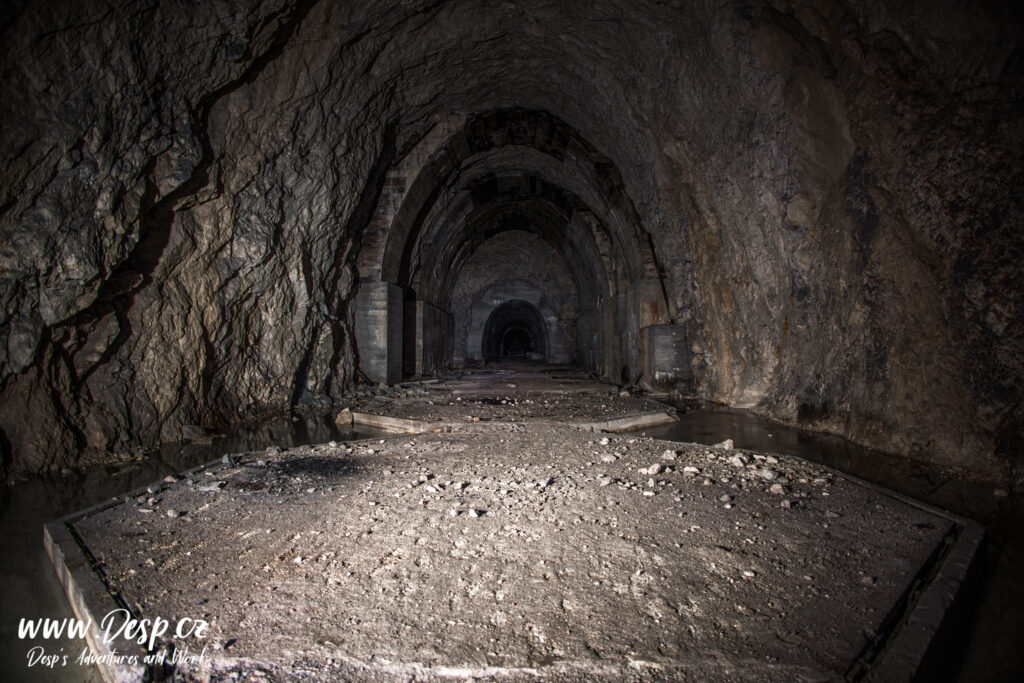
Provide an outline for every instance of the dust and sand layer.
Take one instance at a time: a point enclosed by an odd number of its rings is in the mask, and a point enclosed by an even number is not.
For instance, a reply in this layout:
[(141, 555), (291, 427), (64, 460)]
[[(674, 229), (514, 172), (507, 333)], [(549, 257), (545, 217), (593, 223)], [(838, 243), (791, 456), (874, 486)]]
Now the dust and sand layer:
[(893, 606), (952, 529), (951, 521), (798, 459), (659, 441), (635, 434), (601, 434), (544, 423), (455, 424), (450, 432), (248, 453), (193, 471), (68, 521), (113, 592), (141, 617), (202, 618), (211, 624), (201, 645), (208, 648), (203, 662), (179, 666), (171, 675), (179, 679), (237, 676), (263, 680), (431, 680), (476, 677), (510, 680), (818, 680), (842, 677), (871, 644)]

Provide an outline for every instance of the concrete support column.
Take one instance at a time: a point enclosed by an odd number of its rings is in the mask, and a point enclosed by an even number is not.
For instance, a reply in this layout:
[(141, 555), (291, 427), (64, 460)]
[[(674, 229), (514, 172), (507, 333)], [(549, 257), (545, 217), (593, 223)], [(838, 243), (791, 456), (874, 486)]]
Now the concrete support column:
[(601, 374), (615, 382), (620, 381), (620, 369), (617, 364), (618, 356), (617, 350), (618, 342), (616, 331), (617, 308), (615, 299), (605, 299), (599, 304), (601, 328), (600, 332), (602, 361)]
[(641, 330), (640, 360), (643, 371), (642, 385), (648, 390), (660, 392), (686, 392), (692, 388), (693, 376), (690, 362), (689, 343), (683, 326), (679, 325), (664, 324), (647, 326)]
[(392, 384), (402, 379), (403, 293), (401, 287), (389, 282), (360, 283), (356, 299), (355, 327), (360, 369), (371, 382)]
[(416, 309), (415, 323), (416, 327), (415, 370), (416, 375), (428, 375), (447, 367), (452, 353), (451, 342), (453, 334), (453, 320), (450, 314), (424, 301), (415, 301)]

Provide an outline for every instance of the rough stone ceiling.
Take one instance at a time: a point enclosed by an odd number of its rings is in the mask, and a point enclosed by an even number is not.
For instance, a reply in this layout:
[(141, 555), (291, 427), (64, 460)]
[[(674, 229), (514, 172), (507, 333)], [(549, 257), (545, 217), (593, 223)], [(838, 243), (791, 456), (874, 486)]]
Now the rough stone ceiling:
[[(702, 396), (844, 435), (875, 447), (992, 473), (1014, 467), (1022, 423), (1021, 239), (1021, 9), (1008, 1), (965, 10), (956, 2), (613, 2), (474, 1), (357, 3), (220, 0), (187, 9), (177, 4), (13, 3), (0, 16), (5, 55), (0, 62), (0, 302), (0, 430), (5, 469), (32, 469), (178, 437), (183, 423), (220, 424), (345, 391), (354, 379), (351, 309), (358, 244), (388, 172), (422, 136), (451, 118), (509, 109), (544, 112), (561, 121), (616, 169), (642, 235), (649, 234), (674, 319), (687, 326), (694, 346), (693, 370)], [(622, 229), (585, 167), (555, 169), (543, 154), (507, 149), (468, 162), (452, 192), (490, 172), (517, 170), (543, 178), (580, 198), (609, 228)]]

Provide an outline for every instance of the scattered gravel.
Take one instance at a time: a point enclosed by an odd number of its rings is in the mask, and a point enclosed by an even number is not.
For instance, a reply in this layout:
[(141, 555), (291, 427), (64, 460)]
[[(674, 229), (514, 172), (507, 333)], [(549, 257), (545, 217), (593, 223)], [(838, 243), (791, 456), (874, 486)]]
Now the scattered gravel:
[[(548, 680), (580, 681), (636, 678), (637, 662), (649, 662), (656, 679), (721, 678), (724, 666), (739, 680), (839, 678), (945, 531), (940, 519), (794, 458), (772, 456), (771, 469), (753, 466), (754, 454), (658, 441), (634, 434), (602, 436), (542, 423), (511, 431), (481, 421), (446, 433), (241, 454), (92, 514), (74, 523), (113, 588), (144, 615), (210, 621), (209, 657), (193, 674), (220, 679), (259, 669), (271, 680), (441, 680), (452, 673), (507, 680), (535, 680), (534, 670)], [(167, 510), (162, 515), (138, 514), (155, 508)]]

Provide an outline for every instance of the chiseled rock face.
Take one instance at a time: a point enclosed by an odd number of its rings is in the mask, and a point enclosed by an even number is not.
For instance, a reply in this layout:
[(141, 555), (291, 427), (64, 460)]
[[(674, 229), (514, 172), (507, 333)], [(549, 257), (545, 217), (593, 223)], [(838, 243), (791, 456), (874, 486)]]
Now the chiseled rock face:
[(599, 0), (584, 6), (546, 1), (340, 2), (217, 0), (184, 9), (170, 3), (121, 11), (88, 1), (25, 3), (0, 15), (0, 307), (0, 443), (6, 471), (33, 470), (179, 437), (184, 424), (212, 426), (341, 393), (351, 385), (354, 365), (352, 312), (357, 244), (388, 168), (406, 145), (448, 115), (511, 107), (544, 110), (566, 122), (616, 166), (663, 269), (671, 316), (693, 341), (693, 372), (704, 396), (847, 436), (867, 445), (986, 472), (1013, 467), (1022, 429), (1022, 220), (1020, 10), (960, 11), (952, 3), (782, 2), (663, 4)]

